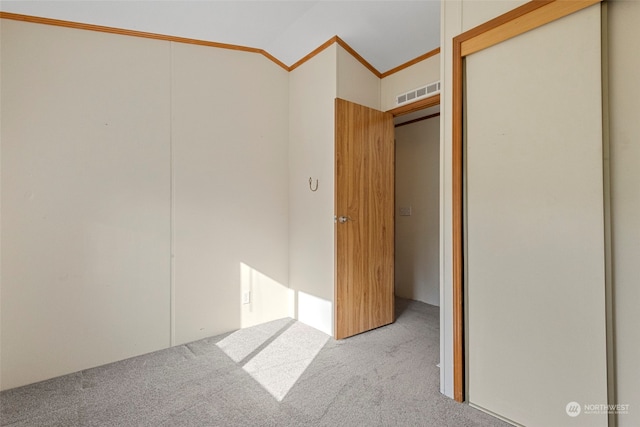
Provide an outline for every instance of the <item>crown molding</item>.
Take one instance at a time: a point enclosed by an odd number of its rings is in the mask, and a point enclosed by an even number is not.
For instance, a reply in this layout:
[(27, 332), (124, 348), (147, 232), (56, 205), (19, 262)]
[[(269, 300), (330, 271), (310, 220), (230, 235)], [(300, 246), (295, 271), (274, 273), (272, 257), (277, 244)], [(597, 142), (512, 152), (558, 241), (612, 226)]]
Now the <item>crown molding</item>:
[(388, 76), (435, 55), (440, 52), (440, 48), (435, 49), (383, 73), (375, 68), (342, 39), (336, 35), (290, 66), (288, 66), (270, 53), (262, 49), (244, 46), (173, 36), (162, 34), (130, 30), (113, 27), (82, 23), (71, 21), (33, 16), (0, 11), (0, 18), (25, 22), (62, 27), (144, 38), (203, 46), (224, 49), (256, 53), (261, 55), (273, 62), (288, 72), (292, 71), (335, 43), (342, 47), (364, 66), (380, 79)]

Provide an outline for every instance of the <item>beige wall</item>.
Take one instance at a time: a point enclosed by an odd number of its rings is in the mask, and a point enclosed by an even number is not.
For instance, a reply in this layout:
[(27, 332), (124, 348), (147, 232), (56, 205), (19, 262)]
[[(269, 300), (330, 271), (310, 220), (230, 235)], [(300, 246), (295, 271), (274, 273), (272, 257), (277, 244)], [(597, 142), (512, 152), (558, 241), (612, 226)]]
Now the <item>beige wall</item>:
[(440, 67), (441, 55), (437, 54), (395, 73), (381, 79), (381, 103), (380, 107), (383, 111), (387, 111), (397, 107), (395, 102), (396, 96), (403, 93), (440, 80)]
[[(291, 72), (289, 77), (290, 139), (290, 195), (289, 206), (290, 286), (295, 293), (297, 318), (329, 334), (333, 334), (334, 270), (335, 255), (334, 238), (334, 211), (334, 99), (337, 97), (376, 109), (381, 109), (381, 91), (384, 83), (339, 45), (334, 44)], [(436, 59), (429, 59), (385, 79), (392, 81), (387, 87), (405, 87), (409, 89), (426, 83), (423, 75), (425, 70), (437, 69)], [(314, 186), (318, 179), (318, 192), (310, 191), (308, 181), (311, 176)], [(433, 300), (433, 295), (423, 291), (419, 297)]]
[(638, 305), (640, 298), (640, 126), (638, 119), (640, 115), (640, 58), (634, 52), (634, 47), (640, 45), (640, 3), (636, 1), (610, 1), (608, 5), (609, 19), (609, 77), (611, 177), (613, 278), (615, 335), (616, 373), (616, 401), (621, 404), (630, 404), (630, 414), (618, 416), (619, 427), (628, 427), (640, 425), (640, 370), (638, 366), (640, 359), (640, 312)]
[(2, 21), (2, 304), (1, 309), (2, 389), (10, 388), (169, 346), (170, 285), (170, 51), (167, 43), (8, 21)]
[(466, 31), (484, 23), (496, 17), (520, 6), (531, 0), (461, 0), (463, 12), (460, 17), (462, 26), (462, 32)]
[(348, 52), (341, 45), (336, 45), (337, 53), (337, 97), (352, 102), (375, 109), (380, 110), (381, 80)]
[[(288, 75), (284, 70), (259, 55), (2, 20), (2, 218), (1, 387), (5, 389), (110, 362), (289, 314), (288, 267)], [(251, 304), (241, 305), (241, 292), (251, 291)]]
[[(396, 208), (395, 263), (395, 292), (398, 296), (425, 302), (432, 305), (439, 306), (439, 170), (440, 136), (439, 118), (437, 117), (406, 125), (397, 127), (395, 131), (396, 145), (396, 187), (395, 204)], [(411, 207), (411, 216), (400, 216), (400, 208)]]
[[(172, 43), (172, 144), (173, 200), (174, 308), (175, 345), (187, 342), (289, 315), (288, 298), (288, 73), (262, 56), (251, 53)], [(250, 304), (241, 304), (242, 292), (250, 292)]]
[[(333, 335), (334, 263), (334, 121), (334, 101), (337, 94), (337, 45), (334, 44), (289, 73), (289, 276), (291, 288), (296, 292), (296, 315), (299, 320), (328, 334)], [(312, 178), (314, 189), (317, 181), (317, 191), (311, 191), (308, 178)]]
[[(333, 332), (333, 264), (334, 97), (338, 96), (379, 109), (381, 81), (337, 44), (289, 74), (260, 55), (3, 20), (2, 47), (2, 163), (3, 298), (2, 313), (2, 388), (9, 388), (286, 316), (293, 316), (329, 334)], [(93, 150), (86, 141), (101, 141), (105, 153)], [(318, 192), (309, 191), (308, 178), (318, 179)], [(245, 292), (250, 294), (250, 304), (240, 303)], [(37, 157), (50, 151), (50, 160)], [(85, 229), (98, 216), (93, 228)]]

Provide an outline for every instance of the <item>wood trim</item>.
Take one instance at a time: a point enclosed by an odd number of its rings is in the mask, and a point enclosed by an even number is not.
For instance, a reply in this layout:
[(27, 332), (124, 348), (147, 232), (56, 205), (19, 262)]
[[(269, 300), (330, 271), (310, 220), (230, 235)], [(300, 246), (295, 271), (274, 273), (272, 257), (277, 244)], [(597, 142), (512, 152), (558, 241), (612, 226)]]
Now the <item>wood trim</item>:
[(453, 40), (452, 120), (453, 124), (452, 135), (452, 192), (453, 262), (453, 351), (454, 399), (460, 402), (464, 401), (464, 373), (465, 369), (464, 358), (464, 335), (463, 230), (463, 137), (464, 115), (463, 107), (464, 93), (464, 57), (507, 40), (588, 7), (601, 2), (601, 0), (532, 0), (530, 2), (457, 36)]
[(409, 67), (428, 58), (440, 53), (440, 47), (428, 52), (384, 73), (380, 73), (376, 68), (367, 61), (342, 39), (336, 35), (290, 66), (287, 70), (291, 71), (297, 68), (333, 44), (337, 43), (353, 56), (357, 60), (379, 78), (383, 78)]
[(336, 42), (348, 52), (357, 60), (379, 78), (381, 78), (381, 73), (360, 55), (343, 40), (339, 37), (335, 35)]
[(452, 294), (454, 307), (453, 312), (453, 375), (454, 399), (459, 402), (464, 402), (464, 373), (465, 369), (464, 354), (464, 342), (463, 259), (463, 188), (462, 184), (463, 172), (463, 147), (462, 143), (463, 103), (462, 93), (463, 83), (463, 60), (461, 54), (461, 42), (454, 38), (453, 47), (453, 82), (452, 90), (453, 104), (452, 118), (454, 125), (452, 136), (452, 200), (452, 240), (453, 258), (452, 262), (453, 270), (453, 290)]
[(392, 69), (385, 72), (380, 75), (380, 78), (384, 78), (407, 68), (440, 53), (440, 47), (437, 48), (411, 60)]
[(484, 33), (527, 14), (557, 0), (532, 0), (521, 6), (469, 30), (455, 37), (454, 39), (463, 42), (476, 37)]
[(261, 54), (284, 69), (289, 71), (289, 67), (267, 52), (262, 49), (236, 45), (201, 40), (132, 30), (128, 30), (119, 28), (90, 24), (81, 23), (70, 21), (26, 15), (4, 12), (0, 11), (0, 19), (7, 19), (25, 22), (77, 29), (144, 38), (197, 45), (232, 50), (248, 52)]
[(288, 72), (290, 71), (288, 66), (284, 63), (268, 52), (260, 48), (258, 53), (260, 53), (261, 54), (273, 62), (278, 65), (286, 71)]
[(299, 60), (289, 67), (288, 66), (288, 71), (292, 71), (311, 59), (329, 47), (333, 44), (337, 42), (337, 36), (334, 36), (305, 56)]
[(494, 28), (489, 29), (481, 34), (471, 39), (462, 42), (462, 49), (461, 53), (463, 57), (479, 51), (534, 29), (580, 10), (584, 8), (600, 2), (602, 0), (573, 0), (571, 1), (538, 2), (545, 4), (532, 10), (529, 12)]
[(387, 111), (395, 117), (410, 113), (427, 108), (441, 104), (440, 103), (440, 94), (436, 94), (436, 95), (426, 98), (407, 104), (403, 105)]
[(292, 71), (312, 58), (320, 53), (333, 44), (336, 43), (345, 49), (349, 53), (357, 60), (379, 78), (381, 77), (381, 73), (377, 70), (343, 40), (336, 35), (330, 39), (289, 67), (289, 71)]
[(289, 72), (297, 68), (333, 44), (338, 43), (357, 60), (379, 78), (385, 77), (439, 53), (441, 48), (435, 49), (410, 61), (382, 74), (343, 40), (336, 35), (290, 66), (287, 65), (263, 49), (223, 43), (159, 34), (84, 23), (12, 13), (0, 11), (0, 19), (7, 19), (25, 22), (85, 30), (166, 41), (198, 45), (217, 48), (257, 53), (262, 55), (282, 68)]
[(394, 125), (395, 128), (407, 125), (426, 120), (432, 118), (441, 116), (440, 115), (440, 113), (433, 113), (435, 114), (427, 115), (428, 116), (418, 118)]

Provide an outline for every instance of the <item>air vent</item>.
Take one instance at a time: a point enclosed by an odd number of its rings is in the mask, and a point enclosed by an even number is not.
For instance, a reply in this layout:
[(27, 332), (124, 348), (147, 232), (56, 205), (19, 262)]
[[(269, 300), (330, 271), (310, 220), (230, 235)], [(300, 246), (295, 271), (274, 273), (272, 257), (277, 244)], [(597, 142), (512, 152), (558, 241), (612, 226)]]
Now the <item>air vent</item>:
[(440, 82), (436, 82), (431, 84), (426, 87), (426, 94), (434, 94), (439, 92), (440, 90)]
[(400, 94), (396, 96), (396, 105), (401, 105), (409, 102), (413, 102), (424, 97), (432, 96), (440, 92), (440, 82), (438, 81), (416, 89)]

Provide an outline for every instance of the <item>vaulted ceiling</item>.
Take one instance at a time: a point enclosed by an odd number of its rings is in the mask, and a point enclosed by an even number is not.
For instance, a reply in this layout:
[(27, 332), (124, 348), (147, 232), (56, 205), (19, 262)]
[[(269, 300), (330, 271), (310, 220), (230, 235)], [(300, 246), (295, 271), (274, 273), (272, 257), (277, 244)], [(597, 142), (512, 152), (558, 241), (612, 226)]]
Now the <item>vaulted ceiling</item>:
[(370, 0), (304, 1), (237, 0), (233, 1), (206, 0), (192, 1), (162, 0), (112, 0), (38, 1), (26, 0), (10, 1), (3, 0), (0, 5), (2, 11), (161, 34), (244, 46), (263, 49), (281, 61), (290, 66), (336, 34), (355, 50), (380, 72), (385, 72), (440, 46), (440, 0), (396, 0), (374, 1)]

